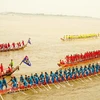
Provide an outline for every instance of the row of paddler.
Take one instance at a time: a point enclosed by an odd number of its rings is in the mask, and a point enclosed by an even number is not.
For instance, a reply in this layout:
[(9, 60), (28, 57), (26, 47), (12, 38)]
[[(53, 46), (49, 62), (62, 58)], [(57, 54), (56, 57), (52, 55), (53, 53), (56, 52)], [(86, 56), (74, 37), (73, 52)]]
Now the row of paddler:
[(98, 37), (99, 36), (99, 32), (98, 34), (94, 33), (90, 33), (92, 34), (85, 34), (73, 35), (64, 35), (63, 39), (65, 40), (70, 39), (78, 39), (85, 38)]
[[(88, 51), (83, 54), (82, 53), (80, 54), (66, 55), (65, 59), (64, 60), (60, 60), (59, 64), (61, 65), (72, 64), (73, 64), (84, 61), (96, 58), (99, 58), (100, 56), (100, 50), (97, 50), (93, 51)], [(65, 67), (66, 67), (66, 66), (65, 65)]]
[(42, 83), (42, 85), (51, 84), (58, 82), (67, 81), (73, 79), (81, 78), (84, 77), (95, 74), (100, 72), (100, 66), (97, 62), (96, 64), (89, 64), (87, 67), (86, 65), (82, 67), (83, 66), (77, 67), (77, 66), (72, 68), (61, 70), (63, 69), (57, 70), (54, 72), (51, 71), (49, 75), (46, 71), (45, 73), (41, 72), (41, 73), (39, 76), (36, 72), (34, 75), (32, 73), (30, 76), (26, 75), (25, 76), (21, 75), (20, 78), (16, 78), (15, 76), (11, 77), (11, 80), (7, 83), (6, 79), (4, 78), (3, 77), (0, 81), (0, 93), (3, 94), (1, 93), (5, 91), (4, 88), (5, 86), (7, 91), (8, 85), (12, 87), (9, 88), (15, 89), (19, 88), (22, 89), (26, 87), (27, 88), (29, 86), (38, 85), (39, 87)]
[(1, 43), (0, 46), (0, 50), (3, 50), (8, 49), (6, 50), (13, 48), (11, 49), (15, 48), (20, 47), (25, 45), (23, 40), (20, 42), (14, 43), (16, 42), (10, 43)]

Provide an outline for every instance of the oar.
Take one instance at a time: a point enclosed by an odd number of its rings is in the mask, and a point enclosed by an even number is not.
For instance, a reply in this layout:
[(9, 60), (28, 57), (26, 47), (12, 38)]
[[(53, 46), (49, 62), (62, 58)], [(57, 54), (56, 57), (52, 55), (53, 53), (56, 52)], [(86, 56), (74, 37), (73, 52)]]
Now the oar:
[(2, 100), (4, 100), (2, 96), (3, 95), (0, 95), (1, 99)]
[(80, 82), (75, 81), (77, 80), (72, 79), (73, 82), (78, 83)]
[(59, 87), (53, 83), (52, 84), (58, 89), (60, 89), (60, 87)]
[(96, 75), (100, 80), (100, 77), (97, 75), (99, 74), (95, 74)]
[(88, 75), (87, 77), (91, 82), (92, 80)]
[(67, 81), (65, 81), (69, 86), (73, 86), (73, 84), (71, 84)]
[(60, 84), (62, 83), (57, 82), (59, 85), (65, 88), (67, 86)]
[(27, 95), (25, 92), (21, 91), (22, 94)]
[(32, 90), (34, 91), (32, 92), (38, 93), (38, 91), (37, 91), (33, 88), (29, 88)]
[(46, 87), (42, 84), (43, 87), (48, 91), (49, 91)]
[(47, 85), (50, 90), (52, 88), (48, 85), (50, 84), (45, 84)]
[(85, 83), (80, 77), (79, 79), (80, 81), (84, 83)]
[(40, 91), (43, 91), (37, 84), (36, 85)]
[(86, 77), (83, 76), (82, 78), (87, 82), (88, 82), (88, 80), (84, 78)]

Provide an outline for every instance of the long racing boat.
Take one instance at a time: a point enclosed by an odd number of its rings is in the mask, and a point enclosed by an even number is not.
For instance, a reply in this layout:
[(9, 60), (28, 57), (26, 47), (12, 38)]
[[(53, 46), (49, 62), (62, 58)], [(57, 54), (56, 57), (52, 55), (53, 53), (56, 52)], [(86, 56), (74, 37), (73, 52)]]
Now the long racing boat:
[(7, 72), (5, 71), (4, 73), (0, 75), (0, 78), (3, 77), (9, 76), (13, 74), (16, 70), (19, 70), (19, 66), (16, 66), (16, 67), (11, 70), (13, 71)]
[(61, 60), (56, 64), (60, 67), (66, 67), (73, 66), (84, 63), (88, 63), (89, 61), (89, 63), (95, 61), (95, 60), (99, 60), (100, 58), (100, 50), (97, 50), (93, 51), (88, 51), (82, 54), (82, 53), (79, 54), (67, 55), (66, 56), (63, 60)]
[(81, 39), (92, 38), (96, 38), (100, 36), (100, 34), (90, 33), (92, 34), (85, 34), (73, 35), (64, 35), (63, 38), (59, 38), (63, 41), (75, 39)]
[[(25, 45), (24, 42), (22, 45), (20, 42), (20, 46), (18, 46), (19, 44), (18, 43), (14, 44), (16, 46), (12, 46), (13, 42), (11, 45), (7, 43), (5, 44), (0, 44), (0, 52), (5, 52), (12, 51), (23, 50), (26, 46), (27, 48), (28, 43), (31, 44), (30, 39), (30, 37)], [(3, 46), (2, 47), (2, 45), (3, 45)]]
[[(100, 79), (99, 73), (100, 75), (100, 66), (97, 62), (97, 64), (94, 65), (94, 64), (91, 65), (90, 63), (88, 67), (84, 66), (84, 68), (81, 70), (81, 69), (83, 67), (81, 67), (77, 70), (76, 68), (76, 70), (72, 69), (71, 68), (69, 72), (71, 72), (74, 74), (72, 75), (69, 73), (69, 75), (65, 74), (65, 71), (64, 74), (57, 79), (56, 80), (56, 77), (54, 81), (49, 81), (48, 84), (45, 80), (42, 84), (42, 82), (37, 83), (39, 84), (34, 83), (33, 85), (27, 84), (29, 85), (25, 86), (22, 84), (21, 85), (19, 81), (18, 85), (19, 83), (18, 87), (14, 88), (10, 88), (2, 90), (0, 90), (0, 94), (2, 95), (3, 94), (7, 94), (11, 93), (20, 92), (33, 89), (36, 93), (37, 91), (34, 89), (38, 88), (40, 91), (43, 86), (46, 90), (51, 89), (51, 85), (53, 85), (57, 88), (59, 88), (59, 85), (63, 87), (65, 87), (61, 84), (59, 83), (64, 82), (66, 83), (70, 86), (74, 86), (68, 82), (72, 80), (81, 80), (81, 82), (84, 82), (82, 79), (88, 78), (89, 80), (93, 80), (89, 77), (92, 76), (90, 77), (94, 76), (98, 76)], [(76, 71), (79, 71), (80, 69), (80, 75), (79, 72)], [(83, 71), (81, 71), (84, 70), (84, 74), (83, 75)], [(77, 74), (73, 73), (76, 72)], [(62, 73), (60, 72), (59, 72), (60, 74)]]

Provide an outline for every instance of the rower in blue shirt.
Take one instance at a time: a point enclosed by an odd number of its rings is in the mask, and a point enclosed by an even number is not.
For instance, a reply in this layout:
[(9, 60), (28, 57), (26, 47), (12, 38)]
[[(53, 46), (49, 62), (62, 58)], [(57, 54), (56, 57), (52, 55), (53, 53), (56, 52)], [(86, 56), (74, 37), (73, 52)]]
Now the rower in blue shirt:
[(86, 70), (86, 76), (90, 75), (89, 74), (88, 70)]
[(36, 72), (34, 76), (39, 77), (37, 73)]
[(40, 78), (44, 78), (44, 76), (43, 72), (41, 72), (40, 77)]
[(87, 71), (87, 66), (85, 64), (84, 69), (84, 71)]
[(96, 74), (97, 73), (99, 72), (99, 66), (97, 62), (95, 66), (96, 70)]
[(53, 84), (54, 82), (55, 74), (51, 71), (50, 74), (51, 80)]
[(66, 80), (68, 80), (68, 74), (67, 72), (65, 76)]
[(1, 79), (0, 82), (0, 90), (3, 90), (3, 84)]
[(28, 77), (28, 82), (32, 87), (33, 83), (33, 79), (29, 76)]
[(59, 80), (57, 71), (56, 70), (55, 75), (56, 81), (58, 81)]
[(87, 69), (88, 69), (90, 75), (92, 71), (90, 70), (92, 70), (91, 65), (91, 64), (89, 64)]
[(72, 76), (75, 80), (76, 76), (76, 72), (74, 70), (72, 73)]
[(34, 81), (34, 76), (31, 72), (31, 77)]
[(7, 90), (7, 84), (7, 83), (5, 78), (3, 76), (2, 82), (3, 86), (5, 86)]
[(92, 74), (93, 74), (95, 70), (94, 71), (94, 67), (92, 67)]
[(40, 83), (39, 82), (39, 78), (36, 76), (38, 75), (34, 76), (35, 85), (36, 84)]
[(21, 74), (20, 78), (20, 82), (23, 82), (24, 78)]
[(78, 68), (77, 65), (75, 69), (76, 71), (77, 72), (78, 72)]
[(17, 86), (17, 84), (13, 77), (11, 77), (12, 87), (12, 88), (16, 88)]
[(27, 87), (28, 85), (28, 83), (24, 78), (23, 83), (24, 87)]
[(58, 70), (56, 70), (55, 74), (58, 75)]
[(63, 75), (61, 74), (63, 73), (59, 73), (59, 76), (61, 80), (58, 81), (63, 81), (64, 79)]
[(50, 83), (50, 77), (46, 71), (45, 73), (46, 83)]

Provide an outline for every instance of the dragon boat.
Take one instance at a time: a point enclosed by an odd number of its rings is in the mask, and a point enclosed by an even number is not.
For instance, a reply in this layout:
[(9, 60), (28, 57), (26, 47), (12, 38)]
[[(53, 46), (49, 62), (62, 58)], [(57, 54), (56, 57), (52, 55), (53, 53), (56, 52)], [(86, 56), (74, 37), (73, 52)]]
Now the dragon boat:
[(0, 77), (4, 77), (12, 75), (15, 71), (19, 70), (19, 66), (15, 66), (17, 67), (13, 68), (11, 72), (4, 72), (4, 73), (0, 75)]
[[(100, 79), (99, 73), (100, 75), (100, 65), (98, 63), (95, 65), (91, 65), (91, 64), (87, 67), (89, 68), (85, 67), (84, 66), (84, 74), (80, 73), (79, 75), (75, 74), (73, 74), (72, 78), (69, 74), (68, 78), (67, 76), (60, 77), (57, 81), (57, 79), (53, 81), (55, 82), (49, 81), (48, 84), (45, 80), (43, 83), (40, 82), (37, 84), (34, 83), (33, 85), (28, 84), (28, 86), (26, 87), (23, 85), (19, 83), (20, 85), (18, 87), (14, 88), (9, 88), (4, 90), (0, 90), (0, 93), (1, 95), (6, 94), (18, 92), (25, 91), (23, 90), (27, 91), (25, 90), (31, 90), (31, 89), (35, 91), (36, 92), (38, 91), (34, 90), (37, 88), (41, 90), (42, 86), (43, 87), (47, 90), (52, 88), (51, 87), (53, 84), (56, 88), (60, 88), (56, 85), (60, 85), (59, 84), (62, 86), (60, 83), (63, 82), (64, 82), (70, 86), (74, 86), (68, 82), (72, 80), (74, 81), (75, 80), (81, 80), (81, 82), (85, 82), (81, 79), (89, 78), (87, 79), (92, 80), (90, 77), (94, 76), (98, 76)], [(74, 71), (72, 68), (73, 71), (71, 72), (75, 72)], [(88, 69), (86, 70), (85, 68), (86, 68)], [(91, 72), (90, 70), (91, 68)], [(92, 70), (93, 69), (95, 70)]]
[(92, 62), (96, 60), (99, 60), (100, 58), (100, 50), (94, 50), (96, 51), (91, 51), (85, 52), (83, 55), (82, 53), (78, 54), (68, 55), (62, 60), (61, 60), (56, 64), (60, 67), (65, 67), (78, 65), (84, 63)]
[(18, 47), (12, 47), (0, 49), (0, 52), (4, 52), (13, 51), (23, 50), (26, 46), (27, 48), (28, 43), (31, 44), (30, 39), (31, 38), (29, 38), (26, 44), (23, 45)]
[(100, 36), (100, 34), (90, 33), (92, 34), (85, 34), (73, 35), (64, 35), (63, 38), (59, 38), (63, 41), (75, 39), (79, 39), (92, 38), (96, 38)]

